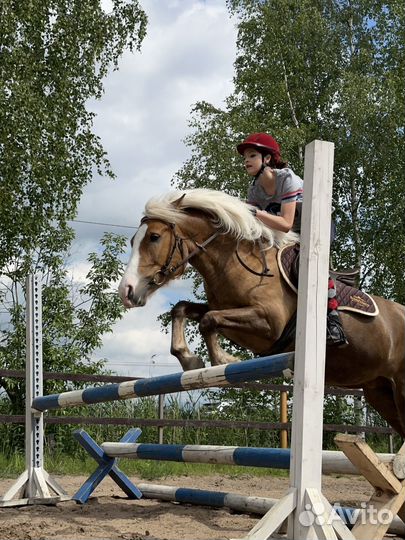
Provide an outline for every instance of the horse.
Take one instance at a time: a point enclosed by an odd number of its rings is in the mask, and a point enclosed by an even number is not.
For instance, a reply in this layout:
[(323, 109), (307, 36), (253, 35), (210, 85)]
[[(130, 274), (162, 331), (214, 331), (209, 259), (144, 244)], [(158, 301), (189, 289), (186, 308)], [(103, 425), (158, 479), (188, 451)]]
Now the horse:
[[(132, 252), (119, 286), (119, 293), (124, 306), (128, 308), (143, 306), (154, 292), (183, 275), (189, 263), (203, 278), (207, 303), (180, 301), (172, 309), (171, 353), (177, 357), (184, 371), (204, 367), (203, 360), (191, 352), (186, 341), (185, 328), (188, 319), (198, 322), (200, 332), (206, 344), (211, 364), (216, 365), (240, 361), (220, 347), (219, 334), (258, 356), (268, 356), (297, 310), (297, 296), (281, 275), (277, 261), (277, 253), (282, 246), (300, 240), (295, 233), (280, 233), (265, 226), (254, 216), (249, 205), (228, 194), (208, 189), (195, 189), (182, 192), (172, 191), (147, 201), (139, 228), (131, 240)], [(367, 402), (376, 409), (398, 434), (405, 438), (405, 307), (397, 303), (374, 296), (379, 312), (376, 317), (369, 317), (353, 312), (340, 312), (341, 321), (349, 344), (326, 347), (325, 384), (345, 388), (362, 388)], [(285, 351), (293, 350), (293, 346), (286, 346)]]

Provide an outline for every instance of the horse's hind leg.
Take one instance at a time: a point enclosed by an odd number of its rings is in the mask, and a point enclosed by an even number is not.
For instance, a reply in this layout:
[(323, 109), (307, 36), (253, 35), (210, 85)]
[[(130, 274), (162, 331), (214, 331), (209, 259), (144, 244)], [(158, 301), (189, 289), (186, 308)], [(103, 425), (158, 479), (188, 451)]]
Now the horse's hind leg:
[(202, 359), (195, 355), (190, 351), (186, 341), (185, 332), (186, 321), (189, 319), (199, 322), (204, 315), (209, 309), (208, 304), (203, 304), (184, 301), (179, 301), (173, 308), (171, 312), (172, 322), (171, 352), (179, 361), (185, 371), (205, 367)]
[(397, 407), (397, 402), (394, 385), (392, 381), (382, 377), (379, 378), (366, 385), (363, 387), (365, 399), (388, 423), (395, 431), (403, 437), (405, 437), (405, 430), (403, 426), (403, 418), (404, 412), (399, 410)]

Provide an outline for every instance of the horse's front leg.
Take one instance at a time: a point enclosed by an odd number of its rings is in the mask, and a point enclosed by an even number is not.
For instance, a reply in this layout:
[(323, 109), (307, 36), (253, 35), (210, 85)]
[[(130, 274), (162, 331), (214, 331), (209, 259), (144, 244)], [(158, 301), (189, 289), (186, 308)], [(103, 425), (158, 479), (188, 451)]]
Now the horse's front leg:
[(215, 310), (209, 311), (202, 317), (199, 327), (200, 331), (203, 336), (208, 348), (211, 364), (214, 365), (225, 364), (240, 361), (222, 349), (218, 341), (218, 333), (221, 334), (226, 330), (243, 335), (267, 335), (270, 337), (270, 329), (265, 314), (260, 307), (245, 307), (222, 310)]
[(179, 301), (173, 308), (171, 312), (172, 322), (171, 352), (179, 361), (185, 371), (204, 367), (204, 363), (201, 358), (191, 352), (187, 344), (185, 334), (185, 329), (187, 318), (199, 322), (203, 316), (207, 313), (209, 309), (208, 304), (203, 304), (184, 301)]

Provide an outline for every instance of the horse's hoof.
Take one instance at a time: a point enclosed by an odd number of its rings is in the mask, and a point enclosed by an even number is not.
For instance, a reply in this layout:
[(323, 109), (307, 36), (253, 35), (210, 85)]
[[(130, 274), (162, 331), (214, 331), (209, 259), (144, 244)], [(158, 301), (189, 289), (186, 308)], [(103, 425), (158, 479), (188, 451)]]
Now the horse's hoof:
[(205, 365), (201, 358), (197, 356), (192, 356), (185, 359), (183, 359), (182, 364), (183, 370), (186, 371), (197, 369), (200, 369), (205, 367)]

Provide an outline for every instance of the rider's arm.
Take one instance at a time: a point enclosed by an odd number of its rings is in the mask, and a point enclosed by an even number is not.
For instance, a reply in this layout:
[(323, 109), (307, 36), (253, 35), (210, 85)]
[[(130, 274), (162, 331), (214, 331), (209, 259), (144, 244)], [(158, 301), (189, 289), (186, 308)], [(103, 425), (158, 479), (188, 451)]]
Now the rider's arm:
[(273, 215), (269, 213), (264, 210), (257, 210), (256, 217), (262, 221), (265, 225), (274, 229), (284, 232), (289, 232), (293, 226), (295, 215), (296, 205), (296, 201), (292, 201), (294, 202), (285, 203), (281, 205), (280, 215)]

